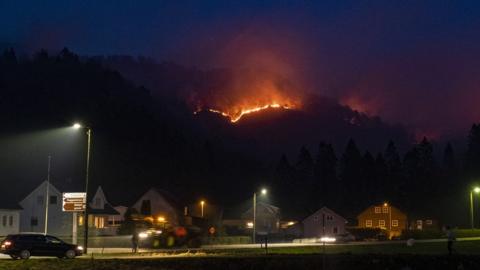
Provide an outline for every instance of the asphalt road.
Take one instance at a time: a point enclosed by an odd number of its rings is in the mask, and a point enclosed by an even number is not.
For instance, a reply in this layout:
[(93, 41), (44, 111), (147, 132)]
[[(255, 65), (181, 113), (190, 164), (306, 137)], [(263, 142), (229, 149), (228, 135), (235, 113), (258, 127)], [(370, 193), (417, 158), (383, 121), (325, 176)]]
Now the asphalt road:
[[(89, 254), (98, 255), (104, 254), (109, 257), (108, 254), (112, 254), (112, 256), (125, 257), (132, 258), (130, 248), (88, 248)], [(232, 245), (206, 245), (196, 249), (188, 249), (191, 251), (214, 250), (243, 249), (262, 248), (261, 244), (234, 244)], [(183, 249), (166, 249), (162, 250), (140, 249), (138, 255), (133, 257), (143, 258), (150, 257), (166, 256), (162, 252), (174, 253), (177, 252), (188, 255), (187, 249), (181, 248)], [(338, 246), (347, 246), (370, 245), (382, 245), (401, 244), (406, 245), (406, 241), (363, 241), (361, 242), (333, 243), (326, 243), (325, 245), (329, 246), (333, 245)], [(267, 245), (271, 248), (280, 247), (294, 247), (317, 246), (322, 246), (324, 243), (272, 243)], [(415, 243), (423, 243), (446, 242), (446, 239), (430, 239), (426, 240), (415, 240)], [(458, 238), (457, 241), (479, 241), (480, 237), (470, 237), (468, 238)], [(9, 255), (0, 254), (0, 259), (10, 259)], [(90, 258), (91, 255), (79, 257), (82, 258)], [(180, 254), (174, 254), (171, 256), (183, 256)], [(31, 257), (34, 258), (42, 258), (40, 257)]]

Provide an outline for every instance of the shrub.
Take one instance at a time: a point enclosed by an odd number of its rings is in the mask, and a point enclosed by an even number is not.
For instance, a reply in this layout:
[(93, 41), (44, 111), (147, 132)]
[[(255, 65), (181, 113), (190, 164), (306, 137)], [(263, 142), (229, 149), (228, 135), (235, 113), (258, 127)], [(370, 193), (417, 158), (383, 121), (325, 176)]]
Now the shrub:
[(253, 241), (251, 241), (251, 237), (247, 236), (226, 236), (222, 237), (205, 237), (202, 239), (202, 243), (205, 244), (215, 245), (230, 244), (249, 244)]
[(349, 228), (348, 231), (349, 232), (354, 236), (356, 240), (375, 239), (377, 239), (377, 236), (381, 234), (382, 234), (382, 230), (378, 228)]

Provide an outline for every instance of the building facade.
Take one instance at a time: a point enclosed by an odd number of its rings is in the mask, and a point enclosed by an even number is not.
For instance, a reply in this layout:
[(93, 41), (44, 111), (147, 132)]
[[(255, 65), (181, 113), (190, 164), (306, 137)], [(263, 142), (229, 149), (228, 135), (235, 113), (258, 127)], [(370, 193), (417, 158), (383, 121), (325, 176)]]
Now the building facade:
[(390, 205), (386, 203), (378, 205), (374, 205), (368, 208), (358, 215), (358, 228), (377, 228), (383, 230), (389, 239), (400, 236), (403, 230), (407, 229), (407, 215), (401, 211), (397, 208)]
[[(280, 222), (280, 210), (278, 207), (262, 202), (258, 202), (256, 208), (255, 221), (256, 225), (255, 227), (257, 234), (270, 234), (279, 232)], [(240, 216), (247, 229), (253, 229), (254, 224), (253, 221), (253, 206)]]
[(89, 229), (89, 233), (93, 235), (116, 235), (118, 229), (120, 225), (123, 220), (123, 216), (109, 203), (103, 190), (100, 185), (89, 203)]
[(346, 233), (345, 227), (347, 220), (330, 209), (326, 207), (323, 207), (317, 211), (313, 214), (303, 220), (304, 234), (303, 236), (306, 238), (317, 238), (325, 236), (332, 237)]
[(48, 218), (47, 233), (57, 236), (64, 237), (72, 235), (73, 214), (69, 212), (63, 212), (62, 207), (62, 193), (53, 185), (44, 181), (19, 203), (22, 208), (20, 215), (20, 232), (34, 232), (45, 233), (45, 222), (47, 197), (47, 186), (48, 188)]
[(21, 211), (20, 207), (14, 208), (16, 207), (0, 207), (0, 236), (6, 236), (6, 235), (19, 233), (20, 229), (20, 213)]
[(166, 191), (154, 188), (151, 188), (136, 201), (132, 207), (139, 214), (144, 217), (149, 217), (155, 220), (160, 220), (167, 223), (171, 225), (177, 225), (179, 218), (176, 205), (174, 204), (170, 194)]

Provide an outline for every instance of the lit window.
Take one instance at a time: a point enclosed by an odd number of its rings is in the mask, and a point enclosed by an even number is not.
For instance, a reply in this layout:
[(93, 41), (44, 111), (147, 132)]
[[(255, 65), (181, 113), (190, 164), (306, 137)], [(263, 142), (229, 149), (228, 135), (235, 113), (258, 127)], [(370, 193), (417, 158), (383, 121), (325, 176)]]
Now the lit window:
[(398, 220), (392, 220), (392, 227), (398, 227)]
[(383, 213), (388, 213), (389, 212), (389, 208), (387, 207), (383, 207), (382, 210)]
[(371, 221), (373, 220), (366, 220), (366, 224), (365, 222), (366, 226), (367, 227), (372, 227), (373, 222)]
[(423, 224), (422, 220), (418, 220), (416, 221), (417, 225), (421, 226)]
[(247, 222), (247, 225), (246, 223), (247, 228), (253, 228), (253, 222)]
[(84, 217), (83, 216), (79, 216), (78, 219), (78, 224), (79, 226), (83, 226), (84, 222)]
[(426, 222), (426, 225), (432, 225), (433, 223), (433, 221), (431, 220), (426, 220), (425, 224)]
[(379, 223), (379, 227), (385, 227), (385, 220), (379, 220), (379, 221), (378, 225)]
[(104, 218), (102, 217), (95, 217), (94, 222), (95, 227), (98, 228), (104, 228), (105, 226), (104, 222)]
[(375, 207), (375, 213), (381, 213), (381, 207)]

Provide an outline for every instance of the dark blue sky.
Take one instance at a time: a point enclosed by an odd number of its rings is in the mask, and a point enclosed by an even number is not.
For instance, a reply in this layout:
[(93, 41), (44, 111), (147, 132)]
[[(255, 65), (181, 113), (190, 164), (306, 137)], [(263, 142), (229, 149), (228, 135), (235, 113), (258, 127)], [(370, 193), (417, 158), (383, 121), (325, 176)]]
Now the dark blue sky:
[(307, 91), (313, 91), (334, 97), (361, 110), (380, 115), (391, 122), (402, 122), (421, 134), (440, 136), (465, 132), (473, 121), (480, 121), (480, 110), (477, 104), (480, 99), (480, 1), (474, 1), (279, 1), (106, 1), (66, 1), (42, 1), (0, 0), (0, 42), (12, 43), (21, 48), (31, 51), (42, 47), (54, 50), (66, 46), (80, 54), (125, 54), (150, 56), (160, 60), (171, 60), (188, 65), (206, 66), (264, 66), (285, 74)]

